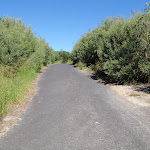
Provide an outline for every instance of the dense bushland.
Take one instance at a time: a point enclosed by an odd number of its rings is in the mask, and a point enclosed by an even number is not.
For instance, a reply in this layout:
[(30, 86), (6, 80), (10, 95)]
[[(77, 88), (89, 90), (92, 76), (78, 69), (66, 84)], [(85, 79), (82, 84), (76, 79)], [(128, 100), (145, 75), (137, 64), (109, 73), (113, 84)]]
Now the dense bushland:
[(51, 47), (42, 39), (37, 37), (33, 32), (29, 25), (28, 27), (19, 19), (12, 18), (6, 17), (2, 17), (4, 18), (0, 18), (0, 117), (9, 110), (9, 109), (13, 104), (18, 102), (22, 102), (26, 93), (30, 88), (32, 82), (36, 77), (37, 73), (41, 68), (43, 66), (52, 63), (54, 63), (55, 59), (55, 53)]
[(127, 21), (125, 18), (117, 16), (113, 18), (109, 18), (103, 21), (102, 25), (99, 26), (81, 37), (81, 38), (74, 47), (72, 52), (73, 60), (74, 64), (78, 64), (82, 66), (90, 67), (98, 73), (105, 74), (109, 80), (120, 83), (120, 84), (125, 83), (144, 82), (150, 82), (150, 13), (147, 8), (147, 12), (145, 9), (144, 13), (133, 13)]
[(72, 57), (71, 53), (67, 52), (62, 50), (63, 51), (56, 51), (55, 54), (55, 58), (56, 62), (65, 63), (71, 63), (72, 62), (71, 59), (72, 59), (71, 55)]

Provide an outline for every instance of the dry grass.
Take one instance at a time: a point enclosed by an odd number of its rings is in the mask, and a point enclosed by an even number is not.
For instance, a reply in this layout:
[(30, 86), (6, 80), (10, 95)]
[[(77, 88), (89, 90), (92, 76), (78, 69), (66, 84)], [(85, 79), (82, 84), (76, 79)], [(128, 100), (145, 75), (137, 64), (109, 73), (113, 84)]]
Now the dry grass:
[(1, 118), (0, 123), (0, 138), (5, 135), (7, 131), (9, 131), (10, 128), (17, 124), (19, 120), (20, 120), (22, 119), (18, 116), (25, 112), (30, 102), (34, 96), (37, 91), (38, 91), (38, 87), (37, 84), (42, 74), (47, 67), (43, 67), (37, 77), (32, 83), (32, 85), (28, 90), (28, 91), (25, 96), (25, 100), (23, 101), (21, 101), (11, 106), (11, 108), (9, 112), (10, 113), (8, 113)]

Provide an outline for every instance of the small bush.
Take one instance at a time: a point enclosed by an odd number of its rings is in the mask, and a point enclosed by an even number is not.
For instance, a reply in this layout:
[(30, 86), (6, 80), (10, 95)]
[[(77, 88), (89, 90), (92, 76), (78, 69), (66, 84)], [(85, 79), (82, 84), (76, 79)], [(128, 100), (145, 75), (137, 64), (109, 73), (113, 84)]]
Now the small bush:
[(77, 66), (81, 69), (82, 69), (86, 67), (85, 64), (80, 61), (81, 62), (78, 62)]

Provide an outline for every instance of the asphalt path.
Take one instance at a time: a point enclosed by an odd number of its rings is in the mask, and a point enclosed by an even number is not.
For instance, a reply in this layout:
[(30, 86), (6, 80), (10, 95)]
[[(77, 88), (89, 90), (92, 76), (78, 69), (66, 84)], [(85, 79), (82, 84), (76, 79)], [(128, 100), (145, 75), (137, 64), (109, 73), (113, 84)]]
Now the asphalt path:
[(110, 89), (104, 85), (94, 80), (86, 73), (82, 73), (72, 66), (67, 64), (59, 64), (48, 67), (43, 74), (39, 82), (39, 92), (35, 95), (26, 112), (21, 116), (22, 120), (7, 133), (0, 141), (0, 150), (150, 150), (150, 108), (146, 107), (141, 107), (119, 97)]

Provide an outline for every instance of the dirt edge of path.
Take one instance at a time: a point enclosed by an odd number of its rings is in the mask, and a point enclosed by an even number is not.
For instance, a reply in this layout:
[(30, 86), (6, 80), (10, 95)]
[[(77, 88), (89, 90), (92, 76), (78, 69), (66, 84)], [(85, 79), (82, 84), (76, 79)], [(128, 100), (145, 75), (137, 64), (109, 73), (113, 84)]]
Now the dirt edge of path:
[[(150, 84), (146, 84), (132, 85), (118, 85), (110, 83), (107, 83), (105, 86), (109, 87), (111, 89), (120, 97), (124, 98), (124, 99), (129, 101), (133, 103), (134, 104), (144, 107), (150, 107)], [(77, 67), (76, 67), (78, 71), (79, 71), (84, 74), (89, 76), (93, 76), (94, 72), (95, 71), (90, 71), (86, 69), (82, 69), (82, 70)], [(99, 83), (104, 83), (104, 81), (100, 79), (96, 81)]]
[(3, 116), (0, 120), (0, 139), (4, 136), (5, 136), (8, 131), (15, 125), (17, 125), (18, 121), (22, 119), (19, 116), (24, 113), (25, 113), (26, 110), (29, 104), (33, 98), (34, 96), (38, 91), (38, 82), (40, 79), (40, 78), (45, 70), (50, 66), (52, 65), (48, 65), (48, 66), (43, 67), (38, 74), (36, 78), (32, 83), (31, 88), (30, 88), (28, 93), (25, 96), (25, 101), (21, 103), (14, 104), (11, 108), (11, 111), (7, 114)]

